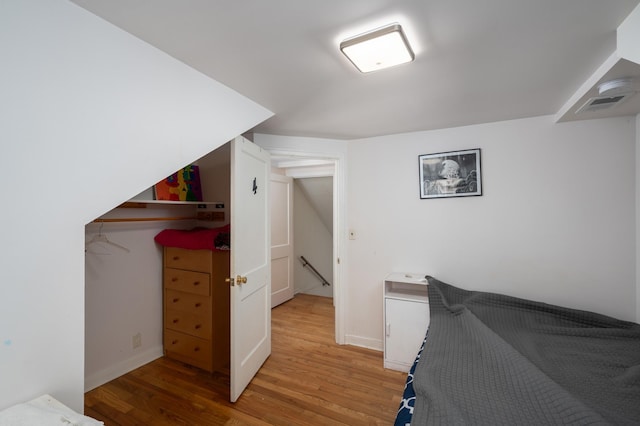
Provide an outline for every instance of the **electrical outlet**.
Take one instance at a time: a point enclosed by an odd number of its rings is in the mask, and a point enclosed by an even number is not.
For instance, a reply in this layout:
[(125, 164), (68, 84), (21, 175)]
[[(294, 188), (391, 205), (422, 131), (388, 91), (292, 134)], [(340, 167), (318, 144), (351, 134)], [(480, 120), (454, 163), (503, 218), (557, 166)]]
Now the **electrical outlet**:
[(135, 349), (141, 347), (142, 343), (142, 338), (141, 333), (137, 333), (132, 337), (133, 349)]

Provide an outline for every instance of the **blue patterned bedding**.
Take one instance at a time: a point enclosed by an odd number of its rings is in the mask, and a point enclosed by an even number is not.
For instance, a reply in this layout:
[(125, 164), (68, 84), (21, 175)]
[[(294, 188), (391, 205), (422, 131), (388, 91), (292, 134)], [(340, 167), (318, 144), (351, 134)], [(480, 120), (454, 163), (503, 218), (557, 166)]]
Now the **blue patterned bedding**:
[(394, 426), (410, 426), (410, 425), (415, 403), (415, 397), (416, 397), (413, 385), (413, 381), (415, 369), (423, 351), (427, 339), (428, 329), (416, 358), (408, 374), (403, 394), (403, 397), (400, 404)]

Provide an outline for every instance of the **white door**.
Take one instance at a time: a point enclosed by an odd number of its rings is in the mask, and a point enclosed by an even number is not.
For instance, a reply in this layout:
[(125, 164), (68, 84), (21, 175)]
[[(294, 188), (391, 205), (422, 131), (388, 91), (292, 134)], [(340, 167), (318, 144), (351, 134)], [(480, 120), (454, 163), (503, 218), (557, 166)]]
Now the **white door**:
[(270, 198), (271, 210), (271, 308), (293, 298), (294, 293), (293, 280), (294, 255), (293, 248), (293, 178), (272, 173), (271, 178)]
[(271, 350), (270, 232), (269, 201), (270, 157), (268, 152), (242, 137), (237, 137), (231, 144), (231, 203), (230, 207), (231, 225), (231, 276), (233, 280), (230, 299), (231, 308), (230, 399), (235, 402), (270, 354)]

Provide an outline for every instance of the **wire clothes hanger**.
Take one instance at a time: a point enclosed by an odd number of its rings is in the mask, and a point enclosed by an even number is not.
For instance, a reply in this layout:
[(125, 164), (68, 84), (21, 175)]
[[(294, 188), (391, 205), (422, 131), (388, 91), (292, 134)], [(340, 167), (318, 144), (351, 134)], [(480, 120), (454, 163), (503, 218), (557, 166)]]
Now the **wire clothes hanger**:
[[(102, 243), (117, 248), (126, 252), (131, 252), (128, 248), (113, 242), (108, 239), (106, 235), (102, 234), (102, 228), (105, 224), (101, 222), (98, 234), (94, 235), (94, 237), (85, 244), (85, 252), (89, 252), (88, 247), (96, 243)], [(95, 253), (98, 254), (100, 253)]]

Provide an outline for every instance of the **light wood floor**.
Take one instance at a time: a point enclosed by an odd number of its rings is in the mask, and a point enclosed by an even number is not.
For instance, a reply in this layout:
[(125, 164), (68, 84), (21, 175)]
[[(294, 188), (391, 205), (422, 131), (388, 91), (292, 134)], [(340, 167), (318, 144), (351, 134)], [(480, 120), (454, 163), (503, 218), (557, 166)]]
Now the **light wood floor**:
[(105, 422), (106, 426), (123, 425), (298, 425), (392, 425), (400, 401), (406, 374), (383, 369), (382, 353), (353, 346), (334, 344), (334, 311), (331, 299), (298, 294), (294, 299), (272, 310), (272, 354), (236, 403), (229, 403), (229, 375), (216, 373), (212, 374), (163, 358), (152, 362), (85, 394), (85, 414)]

